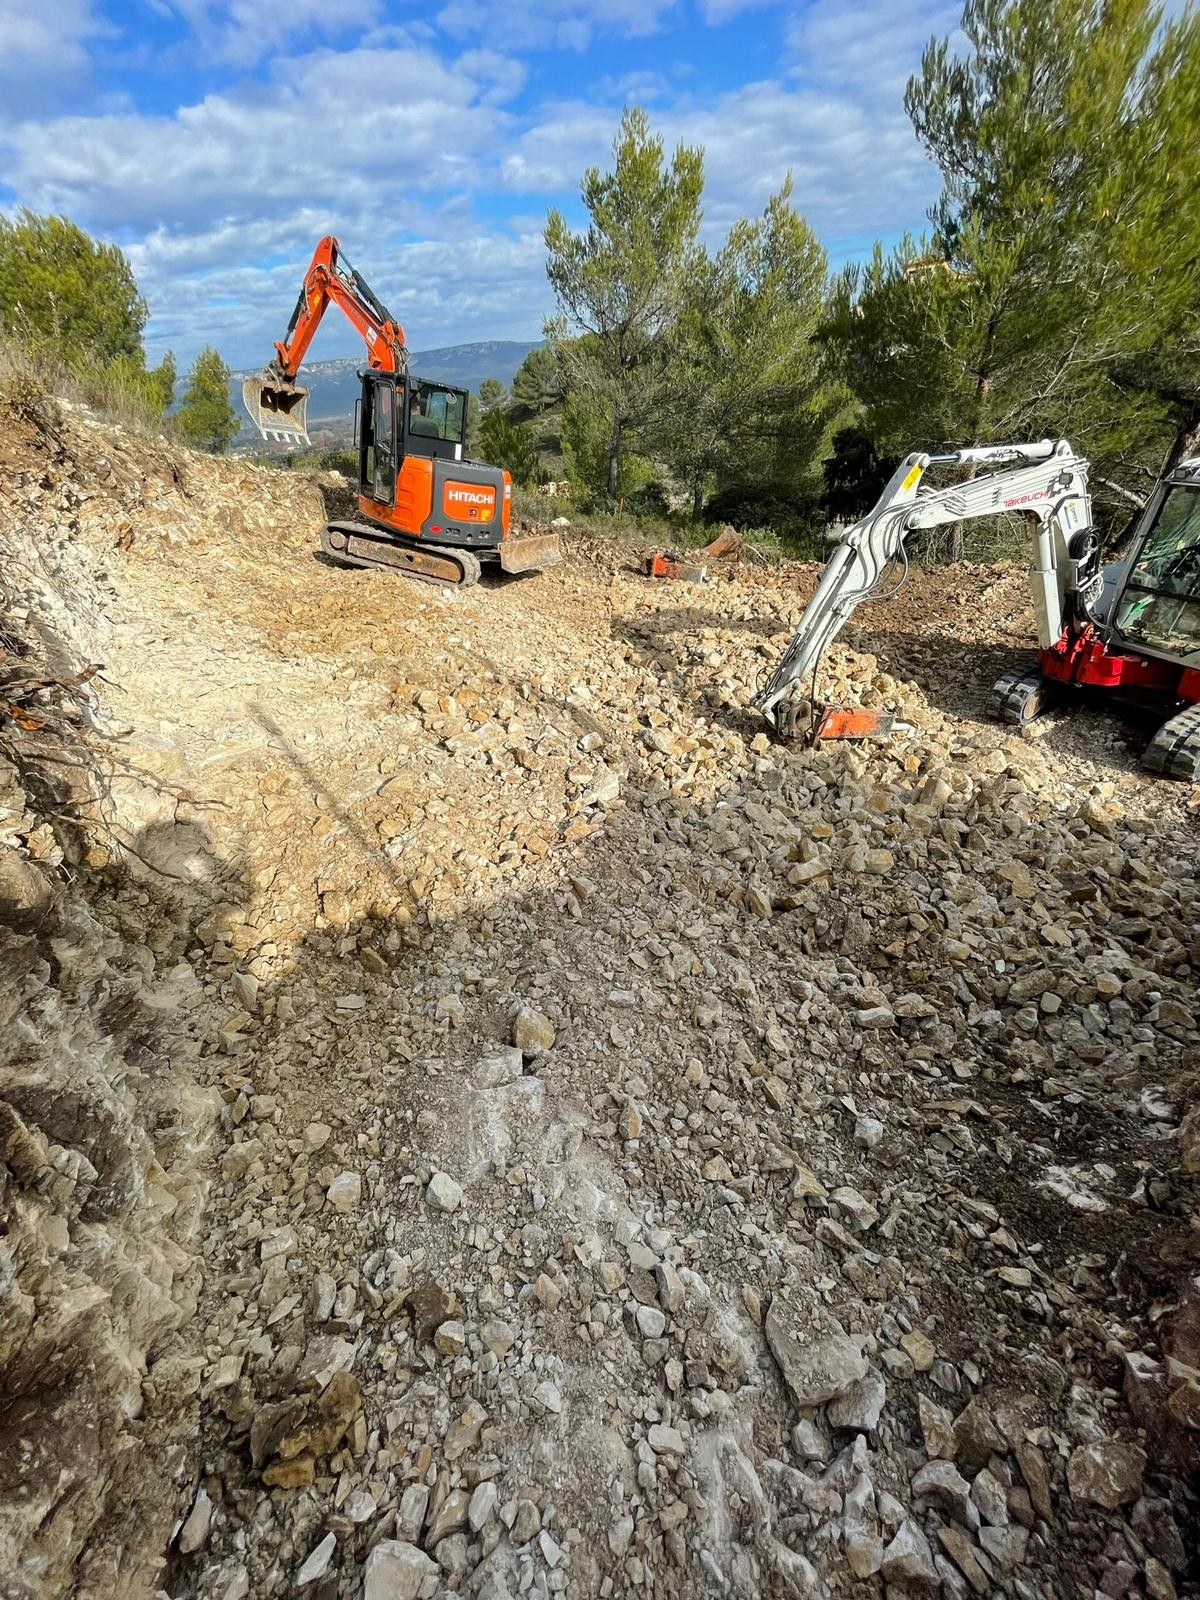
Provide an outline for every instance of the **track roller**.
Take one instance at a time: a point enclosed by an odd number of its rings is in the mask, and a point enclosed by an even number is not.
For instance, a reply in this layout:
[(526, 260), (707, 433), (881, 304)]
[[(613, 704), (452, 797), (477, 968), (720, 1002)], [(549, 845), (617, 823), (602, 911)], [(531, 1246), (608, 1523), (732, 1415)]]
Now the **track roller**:
[(478, 582), (481, 570), (479, 560), (469, 551), (402, 541), (368, 525), (346, 522), (328, 524), (320, 534), (320, 548), (329, 558), (343, 565), (364, 568), (384, 568), (414, 578), (448, 587), (470, 587)]
[(1006, 672), (996, 681), (988, 700), (989, 715), (1012, 726), (1024, 727), (1048, 710), (1054, 699), (1053, 687), (1036, 668), (1014, 668)]
[(1143, 757), (1142, 765), (1151, 772), (1192, 782), (1200, 782), (1200, 703), (1188, 707), (1165, 722), (1155, 735)]

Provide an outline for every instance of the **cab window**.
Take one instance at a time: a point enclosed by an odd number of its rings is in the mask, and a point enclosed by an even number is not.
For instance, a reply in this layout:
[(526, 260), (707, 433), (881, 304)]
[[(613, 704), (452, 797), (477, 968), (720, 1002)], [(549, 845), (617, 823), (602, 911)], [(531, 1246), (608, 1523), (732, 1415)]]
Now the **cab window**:
[(390, 382), (375, 384), (370, 446), (368, 450), (367, 475), (373, 489), (373, 497), (382, 503), (391, 503), (395, 487), (393, 460), (394, 423), (393, 418), (394, 391)]
[(1200, 491), (1184, 486), (1171, 487), (1160, 509), (1155, 525), (1146, 537), (1133, 566), (1115, 618), (1116, 627), (1124, 636), (1170, 652), (1189, 652), (1200, 646)]
[(435, 384), (417, 381), (410, 385), (408, 429), (410, 436), (432, 438), (457, 444), (463, 439), (465, 396), (462, 392), (445, 388)]

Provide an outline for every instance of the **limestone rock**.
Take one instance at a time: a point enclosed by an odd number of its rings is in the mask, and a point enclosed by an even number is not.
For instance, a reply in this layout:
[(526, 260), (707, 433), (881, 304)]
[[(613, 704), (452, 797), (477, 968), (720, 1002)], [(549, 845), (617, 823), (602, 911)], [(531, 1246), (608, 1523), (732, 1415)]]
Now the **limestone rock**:
[(838, 1325), (814, 1338), (800, 1336), (788, 1314), (787, 1304), (777, 1295), (767, 1312), (764, 1325), (767, 1341), (798, 1407), (811, 1408), (840, 1396), (865, 1377), (869, 1366), (863, 1347), (865, 1342), (862, 1335), (848, 1335)]
[(514, 1024), (514, 1045), (527, 1057), (535, 1057), (553, 1049), (556, 1035), (554, 1026), (546, 1016), (527, 1006), (522, 1006), (517, 1013)]
[(296, 1573), (295, 1584), (297, 1588), (302, 1588), (321, 1579), (329, 1569), (336, 1549), (337, 1542), (336, 1535), (332, 1532), (328, 1532), (313, 1549)]
[(926, 1372), (930, 1371), (937, 1357), (936, 1350), (928, 1335), (920, 1330), (914, 1330), (901, 1336), (900, 1345), (910, 1357), (917, 1372)]
[(979, 1512), (971, 1497), (971, 1486), (949, 1460), (931, 1460), (913, 1476), (910, 1487), (914, 1498), (935, 1506), (973, 1531), (979, 1527), (980, 1517)]
[(361, 1198), (362, 1184), (360, 1173), (350, 1171), (344, 1171), (334, 1178), (326, 1190), (326, 1197), (334, 1211), (344, 1214), (353, 1211), (358, 1205)]
[(426, 1188), (426, 1201), (433, 1209), (449, 1213), (456, 1212), (462, 1203), (463, 1193), (461, 1185), (446, 1173), (438, 1171), (433, 1174)]
[(194, 1553), (202, 1547), (207, 1539), (213, 1510), (212, 1502), (206, 1490), (202, 1486), (198, 1491), (191, 1510), (179, 1533), (178, 1546), (181, 1553), (186, 1555)]
[(886, 1386), (884, 1377), (873, 1367), (865, 1376), (854, 1383), (828, 1404), (826, 1414), (831, 1427), (872, 1431), (878, 1427), (886, 1399)]
[(364, 1569), (363, 1600), (416, 1600), (423, 1583), (438, 1572), (437, 1564), (414, 1544), (386, 1538), (373, 1548), (367, 1558)]
[(1145, 1453), (1139, 1446), (1115, 1440), (1106, 1440), (1078, 1447), (1069, 1458), (1067, 1468), (1068, 1487), (1074, 1500), (1091, 1502), (1112, 1510), (1137, 1499), (1141, 1493), (1146, 1461)]
[(883, 1552), (881, 1566), (883, 1577), (890, 1583), (907, 1583), (923, 1588), (936, 1588), (940, 1583), (928, 1541), (918, 1525), (911, 1520), (905, 1520)]
[(957, 1441), (954, 1429), (953, 1419), (948, 1411), (922, 1393), (917, 1393), (918, 1414), (927, 1453), (930, 1457), (954, 1460), (957, 1448)]

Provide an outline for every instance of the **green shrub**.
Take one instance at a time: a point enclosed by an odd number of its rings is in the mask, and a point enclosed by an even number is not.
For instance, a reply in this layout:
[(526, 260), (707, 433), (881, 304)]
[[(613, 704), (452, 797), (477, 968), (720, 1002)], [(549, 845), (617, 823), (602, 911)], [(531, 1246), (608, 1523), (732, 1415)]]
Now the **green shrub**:
[(353, 482), (357, 482), (359, 471), (359, 454), (356, 449), (347, 447), (322, 450), (315, 458), (316, 465), (322, 470), (339, 472)]
[(135, 430), (160, 428), (173, 396), (174, 382), (174, 363), (169, 352), (160, 368), (147, 370), (140, 356), (120, 355), (100, 363), (80, 363), (72, 369), (69, 386), (89, 408), (108, 419)]

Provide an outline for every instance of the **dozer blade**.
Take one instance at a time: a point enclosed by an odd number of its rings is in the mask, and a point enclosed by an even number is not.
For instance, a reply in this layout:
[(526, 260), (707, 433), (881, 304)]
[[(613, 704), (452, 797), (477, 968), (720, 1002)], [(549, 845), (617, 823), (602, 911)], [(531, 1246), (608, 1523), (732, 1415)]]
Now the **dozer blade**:
[(309, 391), (305, 388), (281, 382), (269, 373), (249, 378), (243, 382), (243, 402), (252, 421), (264, 439), (295, 445), (310, 445), (306, 419)]
[(499, 547), (500, 563), (503, 571), (512, 574), (547, 568), (559, 564), (563, 558), (561, 543), (557, 534), (515, 536), (502, 541)]

